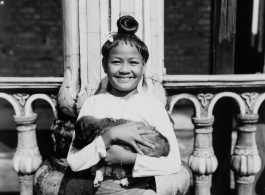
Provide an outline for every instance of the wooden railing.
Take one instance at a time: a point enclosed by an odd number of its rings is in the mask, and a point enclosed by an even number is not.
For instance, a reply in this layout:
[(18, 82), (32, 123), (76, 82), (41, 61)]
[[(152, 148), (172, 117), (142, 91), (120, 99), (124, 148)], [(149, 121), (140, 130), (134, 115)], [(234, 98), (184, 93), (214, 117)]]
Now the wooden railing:
[(28, 195), (33, 194), (33, 176), (36, 171), (39, 167), (42, 162), (42, 158), (40, 154), (36, 138), (36, 123), (37, 115), (32, 110), (32, 104), (35, 100), (40, 99), (46, 100), (50, 105), (53, 111), (55, 119), (57, 117), (56, 102), (56, 97), (63, 80), (63, 78), (41, 77), (42, 78), (34, 77), (27, 78), (23, 77), (22, 78), (16, 77), (4, 77), (0, 79), (0, 98), (4, 98), (11, 104), (15, 111), (14, 120), (17, 126), (18, 136), (18, 140), (16, 152), (13, 159), (13, 168), (18, 174), (20, 185), (20, 193), (23, 195)]
[[(234, 172), (236, 176), (237, 189), (236, 190), (238, 195), (247, 195), (252, 194), (253, 183), (255, 176), (261, 169), (261, 161), (256, 142), (256, 135), (257, 123), (259, 118), (258, 111), (262, 103), (265, 99), (265, 75), (261, 74), (253, 75), (184, 75), (164, 76), (163, 81), (163, 85), (169, 94), (168, 98), (169, 104), (169, 114), (171, 114), (173, 108), (177, 101), (181, 99), (188, 99), (194, 104), (194, 116), (191, 118), (194, 125), (194, 149), (189, 159), (188, 163), (194, 175), (195, 195), (206, 195), (210, 194), (211, 178), (217, 167), (218, 163), (213, 149), (212, 136), (213, 129), (212, 126), (214, 122), (213, 110), (218, 100), (224, 97), (229, 97), (233, 99), (237, 105), (239, 111), (236, 116), (237, 124), (237, 138), (231, 160), (231, 168)], [(234, 108), (225, 108), (229, 110)]]
[[(257, 147), (255, 136), (257, 122), (259, 117), (258, 112), (260, 105), (265, 99), (265, 75), (260, 74), (256, 75), (171, 75), (163, 76), (163, 85), (167, 92), (169, 105), (168, 111), (170, 115), (176, 102), (182, 99), (188, 99), (194, 104), (194, 116), (191, 118), (194, 125), (195, 140), (194, 149), (189, 159), (189, 165), (194, 175), (195, 194), (202, 195), (210, 194), (210, 184), (212, 175), (215, 171), (218, 165), (217, 159), (214, 153), (212, 139), (213, 126), (214, 121), (213, 110), (217, 101), (224, 97), (229, 97), (235, 100), (239, 111), (237, 114), (237, 130), (238, 134), (236, 143), (232, 157), (231, 166), (236, 175), (237, 188), (238, 194), (251, 194), (255, 174), (259, 172), (261, 167), (261, 161)], [(64, 78), (7, 78), (0, 78), (0, 97), (5, 99), (10, 102), (15, 111), (14, 121), (17, 125), (18, 137), (18, 142), (16, 152), (14, 156), (13, 163), (14, 170), (18, 173), (21, 189), (21, 194), (29, 195), (33, 193), (33, 175), (40, 165), (42, 161), (39, 151), (36, 136), (36, 123), (37, 116), (32, 110), (32, 102), (38, 99), (43, 99), (49, 102), (54, 113), (54, 117), (57, 119), (56, 96)]]

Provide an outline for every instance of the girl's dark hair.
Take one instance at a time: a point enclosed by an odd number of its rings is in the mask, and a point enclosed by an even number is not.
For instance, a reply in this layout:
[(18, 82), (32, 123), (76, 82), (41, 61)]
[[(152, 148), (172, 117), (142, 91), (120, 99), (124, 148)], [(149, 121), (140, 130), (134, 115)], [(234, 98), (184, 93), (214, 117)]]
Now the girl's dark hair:
[(137, 31), (139, 26), (137, 21), (132, 17), (128, 15), (127, 16), (123, 16), (118, 19), (117, 24), (118, 30), (117, 34), (113, 35), (113, 42), (107, 41), (106, 42), (102, 47), (101, 52), (103, 56), (103, 58), (107, 59), (110, 51), (113, 48), (119, 45), (119, 42), (123, 42), (126, 44), (130, 43), (129, 44), (133, 47), (134, 45), (141, 54), (143, 58), (143, 61), (146, 63), (149, 57), (149, 54), (148, 49), (144, 42), (139, 39), (135, 34)]

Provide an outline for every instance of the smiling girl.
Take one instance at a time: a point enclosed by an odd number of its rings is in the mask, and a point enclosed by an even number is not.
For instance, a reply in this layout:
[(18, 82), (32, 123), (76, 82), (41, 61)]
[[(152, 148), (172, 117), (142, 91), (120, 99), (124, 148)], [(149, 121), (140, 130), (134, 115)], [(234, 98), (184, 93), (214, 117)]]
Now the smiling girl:
[[(158, 158), (145, 156), (138, 147), (136, 143), (140, 143), (149, 147), (154, 147), (154, 145), (141, 138), (140, 134), (150, 134), (154, 132), (146, 130), (138, 130), (142, 125), (125, 124), (113, 127), (102, 135), (95, 139), (92, 143), (80, 150), (76, 149), (71, 144), (67, 159), (70, 167), (74, 171), (78, 171), (90, 168), (95, 165), (100, 161), (109, 166), (129, 167), (132, 171), (132, 176), (128, 187), (120, 185), (120, 180), (116, 180), (111, 177), (105, 177), (97, 191), (96, 194), (100, 195), (105, 194), (113, 194), (117, 195), (124, 194), (156, 194), (156, 190), (155, 185), (160, 185), (159, 176), (167, 176), (176, 174), (180, 169), (181, 163), (178, 145), (172, 126), (166, 111), (162, 103), (158, 100), (139, 92), (137, 88), (146, 70), (146, 65), (149, 55), (147, 47), (135, 34), (138, 28), (138, 23), (132, 16), (123, 16), (117, 21), (118, 31), (103, 45), (102, 50), (103, 59), (102, 60), (103, 68), (111, 85), (111, 91), (109, 92), (89, 97), (84, 103), (78, 118), (88, 115), (99, 118), (127, 119), (133, 121), (140, 121), (147, 125), (153, 126), (168, 139), (170, 147), (170, 151), (168, 156)], [(119, 143), (126, 144), (132, 146), (138, 153), (130, 152), (119, 146), (115, 145)], [(174, 191), (173, 186), (170, 195)], [(156, 183), (153, 177), (156, 176)]]

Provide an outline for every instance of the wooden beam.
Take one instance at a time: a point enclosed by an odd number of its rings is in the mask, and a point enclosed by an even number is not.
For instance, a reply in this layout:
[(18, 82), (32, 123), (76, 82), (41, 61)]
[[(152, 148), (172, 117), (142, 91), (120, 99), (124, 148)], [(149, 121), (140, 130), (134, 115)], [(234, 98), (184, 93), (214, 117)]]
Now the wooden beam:
[(91, 1), (87, 1), (87, 16), (88, 30), (87, 39), (88, 51), (87, 55), (88, 61), (87, 69), (88, 73), (88, 83), (85, 84), (88, 85), (91, 90), (91, 94), (92, 96), (94, 90), (95, 91), (98, 87), (99, 82), (100, 83), (101, 60), (100, 47), (101, 49), (100, 41), (101, 37), (100, 30), (100, 11), (99, 7), (100, 3), (99, 0), (95, 0)]
[(214, 14), (213, 25), (214, 31), (213, 62), (213, 74), (234, 74), (235, 44), (236, 22), (236, 12), (237, 0), (215, 0), (214, 7)]

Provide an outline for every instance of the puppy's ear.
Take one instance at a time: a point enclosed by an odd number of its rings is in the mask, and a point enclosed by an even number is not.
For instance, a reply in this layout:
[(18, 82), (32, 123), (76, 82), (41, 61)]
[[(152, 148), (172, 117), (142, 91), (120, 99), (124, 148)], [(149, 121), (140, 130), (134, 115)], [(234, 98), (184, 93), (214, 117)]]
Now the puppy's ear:
[(75, 123), (74, 127), (75, 133), (77, 134), (81, 133), (79, 132), (82, 131), (82, 118), (81, 118)]
[(90, 133), (89, 123), (89, 119), (85, 116), (82, 117), (76, 122), (74, 127), (75, 129), (76, 136), (80, 138), (81, 139), (87, 139), (88, 136), (89, 138), (89, 136), (91, 132)]

